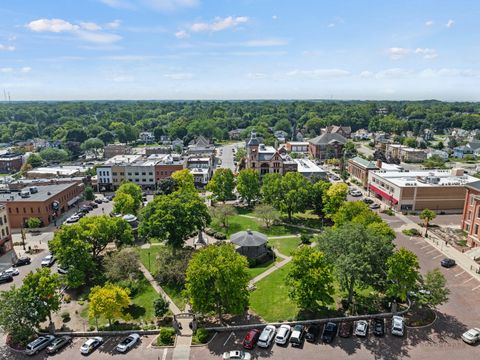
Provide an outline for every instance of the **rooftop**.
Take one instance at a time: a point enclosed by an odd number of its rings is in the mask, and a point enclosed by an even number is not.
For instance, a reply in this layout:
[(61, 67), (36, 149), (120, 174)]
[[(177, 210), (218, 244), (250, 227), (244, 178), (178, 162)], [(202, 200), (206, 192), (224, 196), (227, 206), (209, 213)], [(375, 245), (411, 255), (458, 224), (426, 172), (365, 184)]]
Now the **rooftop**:
[(388, 144), (389, 147), (393, 148), (397, 148), (402, 150), (403, 151), (410, 152), (414, 152), (421, 153), (426, 151), (422, 149), (417, 149), (409, 147), (399, 144)]
[(375, 162), (367, 160), (358, 156), (355, 157), (350, 160), (368, 169), (378, 169), (378, 168)]
[(320, 167), (310, 160), (308, 159), (293, 159), (293, 160), (297, 165), (297, 171), (300, 173), (325, 173), (326, 171)]
[(117, 155), (107, 160), (104, 164), (105, 165), (119, 165), (127, 163), (132, 163), (140, 159), (142, 155), (136, 154), (134, 155)]
[(455, 174), (455, 170), (434, 170), (402, 171), (389, 171), (385, 172), (381, 170), (373, 172), (375, 175), (398, 186), (403, 187), (413, 186), (420, 187), (456, 186), (465, 185), (478, 181), (475, 177), (464, 174), (463, 175)]
[(84, 172), (92, 167), (93, 166), (59, 166), (53, 167), (41, 167), (28, 171), (29, 174), (49, 174), (67, 176), (71, 176), (76, 174), (80, 172)]
[(248, 231), (241, 231), (236, 233), (231, 236), (230, 241), (238, 246), (244, 247), (259, 246), (265, 244), (267, 241), (267, 236), (263, 234), (256, 231), (246, 230)]
[(311, 143), (315, 145), (325, 145), (337, 142), (341, 144), (345, 144), (347, 141), (347, 139), (341, 135), (337, 133), (325, 133), (321, 135), (314, 138), (310, 140), (310, 144)]
[[(19, 202), (43, 202), (55, 197), (61, 192), (73, 186), (78, 186), (78, 183), (64, 183), (66, 184), (50, 185), (40, 186), (36, 188), (38, 192), (31, 194), (30, 192), (30, 196), (25, 198), (20, 197), (20, 191), (19, 191), (17, 191), (5, 194), (4, 193), (0, 194), (0, 202), (16, 201)], [(25, 187), (22, 191), (29, 191), (30, 187)]]

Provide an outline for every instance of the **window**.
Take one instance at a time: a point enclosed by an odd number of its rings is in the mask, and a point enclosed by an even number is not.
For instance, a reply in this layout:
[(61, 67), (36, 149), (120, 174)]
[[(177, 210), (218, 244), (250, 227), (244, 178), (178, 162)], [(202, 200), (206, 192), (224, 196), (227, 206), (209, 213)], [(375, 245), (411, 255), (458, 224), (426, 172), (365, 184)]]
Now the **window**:
[(5, 236), (5, 232), (3, 228), (1, 231), (2, 235), (3, 238)]
[(117, 176), (117, 172), (113, 172), (112, 174), (113, 176)]
[(470, 229), (470, 225), (468, 224), (466, 224), (465, 230), (468, 232)]
[(0, 225), (3, 225), (3, 221), (0, 217)]
[(9, 235), (9, 229), (10, 228), (6, 227), (6, 234)]
[(37, 210), (39, 210), (36, 212), (40, 213), (41, 211), (39, 206)]
[(479, 206), (478, 211), (477, 218), (480, 218), (480, 208)]
[(471, 220), (471, 218), (472, 212), (470, 211), (469, 210), (467, 219), (470, 220)]
[(7, 218), (5, 214), (3, 219), (5, 224), (7, 223)]
[(33, 208), (32, 207), (31, 210), (30, 208), (32, 215), (34, 212)]
[(26, 213), (26, 208), (23, 208), (23, 212)]
[(17, 215), (19, 212), (19, 208), (17, 206), (16, 211)]
[(144, 172), (142, 172), (142, 175), (145, 176), (147, 174)]
[(472, 195), (470, 195), (470, 205), (473, 205), (474, 200), (474, 196)]
[(140, 174), (137, 172), (133, 173), (137, 176)]
[(479, 225), (477, 223), (475, 226), (474, 234), (478, 234)]

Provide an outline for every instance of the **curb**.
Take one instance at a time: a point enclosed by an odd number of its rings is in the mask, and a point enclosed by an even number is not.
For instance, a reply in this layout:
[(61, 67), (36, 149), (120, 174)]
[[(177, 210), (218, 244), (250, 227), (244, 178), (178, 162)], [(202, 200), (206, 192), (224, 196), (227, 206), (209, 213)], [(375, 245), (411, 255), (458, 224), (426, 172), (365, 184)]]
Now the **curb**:
[(411, 329), (421, 329), (426, 328), (431, 326), (435, 323), (438, 318), (437, 312), (434, 310), (430, 309), (434, 314), (435, 316), (433, 320), (430, 324), (418, 326), (409, 326), (405, 325), (406, 328)]
[(190, 345), (190, 347), (195, 347), (195, 348), (207, 346), (213, 341), (216, 336), (217, 336), (218, 332), (215, 332), (211, 339), (206, 343), (204, 344), (200, 344)]
[(171, 348), (175, 348), (177, 343), (178, 335), (175, 335), (175, 340), (173, 345), (162, 346), (154, 345), (153, 345), (156, 341), (158, 337), (158, 335), (148, 346), (148, 348), (159, 349)]

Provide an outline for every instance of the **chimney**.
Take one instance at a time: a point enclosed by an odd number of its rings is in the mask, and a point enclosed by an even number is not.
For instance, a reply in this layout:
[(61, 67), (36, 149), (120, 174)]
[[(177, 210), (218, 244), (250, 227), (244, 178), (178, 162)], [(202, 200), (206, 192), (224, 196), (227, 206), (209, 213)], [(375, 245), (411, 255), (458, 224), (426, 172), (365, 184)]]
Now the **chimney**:
[(376, 165), (380, 170), (382, 167), (382, 161), (379, 159), (377, 159), (376, 164)]

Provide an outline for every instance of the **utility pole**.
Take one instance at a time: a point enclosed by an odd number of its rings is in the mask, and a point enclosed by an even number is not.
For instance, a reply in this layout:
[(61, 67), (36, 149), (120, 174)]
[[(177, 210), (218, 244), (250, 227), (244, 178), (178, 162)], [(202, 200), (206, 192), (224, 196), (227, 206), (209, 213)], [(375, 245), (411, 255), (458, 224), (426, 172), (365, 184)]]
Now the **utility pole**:
[(22, 244), (24, 252), (26, 250), (26, 246), (25, 242), (26, 238), (25, 230), (23, 226), (22, 224), (21, 231)]

